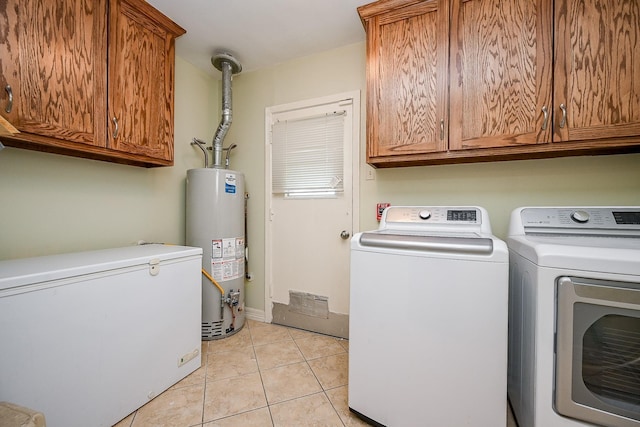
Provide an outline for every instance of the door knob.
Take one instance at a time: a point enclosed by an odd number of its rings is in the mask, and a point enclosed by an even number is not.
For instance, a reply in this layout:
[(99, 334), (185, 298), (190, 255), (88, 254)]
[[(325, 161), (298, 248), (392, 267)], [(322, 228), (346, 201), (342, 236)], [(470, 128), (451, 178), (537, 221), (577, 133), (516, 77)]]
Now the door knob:
[(340, 235), (341, 238), (345, 240), (349, 238), (350, 237), (350, 233), (348, 231), (344, 230), (343, 230)]

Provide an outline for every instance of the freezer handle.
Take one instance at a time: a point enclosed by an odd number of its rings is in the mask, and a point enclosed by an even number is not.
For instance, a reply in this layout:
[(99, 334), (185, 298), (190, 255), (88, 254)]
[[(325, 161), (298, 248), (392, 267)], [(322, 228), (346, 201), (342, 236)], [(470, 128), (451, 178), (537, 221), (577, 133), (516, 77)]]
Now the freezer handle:
[(403, 250), (414, 250), (426, 252), (436, 252), (459, 253), (481, 255), (491, 254), (493, 251), (493, 240), (488, 238), (449, 237), (435, 236), (400, 235), (372, 233), (362, 233), (359, 241), (362, 246), (375, 247)]

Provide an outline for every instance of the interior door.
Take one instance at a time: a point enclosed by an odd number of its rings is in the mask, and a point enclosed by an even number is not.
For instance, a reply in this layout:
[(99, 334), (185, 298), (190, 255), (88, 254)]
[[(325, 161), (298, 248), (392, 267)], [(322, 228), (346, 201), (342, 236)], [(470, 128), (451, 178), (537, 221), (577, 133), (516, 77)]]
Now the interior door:
[[(359, 133), (359, 93), (355, 93), (313, 100), (307, 102), (267, 108), (267, 195), (266, 254), (265, 319), (272, 322), (342, 337), (348, 336), (350, 238), (357, 226), (357, 190), (356, 192)], [(333, 194), (311, 195), (295, 195), (272, 192), (272, 164), (271, 125), (277, 120), (292, 120), (343, 111), (343, 190)]]

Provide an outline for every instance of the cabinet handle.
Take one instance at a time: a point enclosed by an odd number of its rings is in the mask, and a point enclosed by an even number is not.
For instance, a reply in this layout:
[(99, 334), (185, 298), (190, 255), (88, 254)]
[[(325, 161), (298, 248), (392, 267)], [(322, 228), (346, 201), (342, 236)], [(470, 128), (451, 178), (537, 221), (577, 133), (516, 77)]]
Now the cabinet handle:
[(564, 104), (560, 104), (560, 108), (562, 112), (562, 117), (560, 122), (559, 125), (560, 128), (564, 128), (565, 124), (566, 126), (567, 118), (567, 112), (566, 107)]
[(13, 99), (12, 90), (11, 86), (7, 84), (5, 88), (6, 91), (8, 95), (8, 102), (6, 107), (5, 110), (6, 113), (11, 113), (13, 104)]
[(440, 139), (443, 140), (444, 140), (444, 119), (440, 120)]
[(116, 139), (118, 134), (119, 129), (117, 117), (113, 117), (112, 120), (115, 126), (115, 128), (113, 134), (113, 139)]
[(546, 106), (543, 106), (542, 109), (543, 114), (544, 118), (541, 130), (546, 130), (548, 126), (548, 119), (549, 117), (548, 110)]

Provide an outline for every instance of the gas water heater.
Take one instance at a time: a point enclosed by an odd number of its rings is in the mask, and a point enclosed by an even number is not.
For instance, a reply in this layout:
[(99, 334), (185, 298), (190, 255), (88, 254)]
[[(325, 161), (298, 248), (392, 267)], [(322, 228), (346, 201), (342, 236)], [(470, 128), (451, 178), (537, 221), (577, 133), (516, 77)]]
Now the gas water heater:
[(245, 322), (244, 303), (245, 256), (245, 207), (244, 174), (228, 169), (206, 168), (187, 170), (186, 245), (203, 248), (202, 301), (202, 339), (207, 340), (223, 338), (240, 330)]
[[(211, 147), (205, 148), (205, 143), (195, 138), (191, 144), (201, 149), (205, 158), (205, 168), (187, 170), (186, 213), (186, 245), (203, 248), (202, 269), (202, 339), (209, 340), (223, 338), (239, 331), (245, 323), (244, 302), (245, 256), (245, 182), (243, 173), (228, 169), (230, 152), (236, 145), (223, 148), (223, 141), (232, 121), (231, 96), (231, 75), (241, 71), (241, 65), (229, 54), (223, 53), (212, 57), (212, 65), (222, 72), (222, 117), (214, 137)], [(209, 167), (207, 149), (213, 151), (213, 164)], [(226, 150), (226, 159), (223, 165), (222, 153)]]

